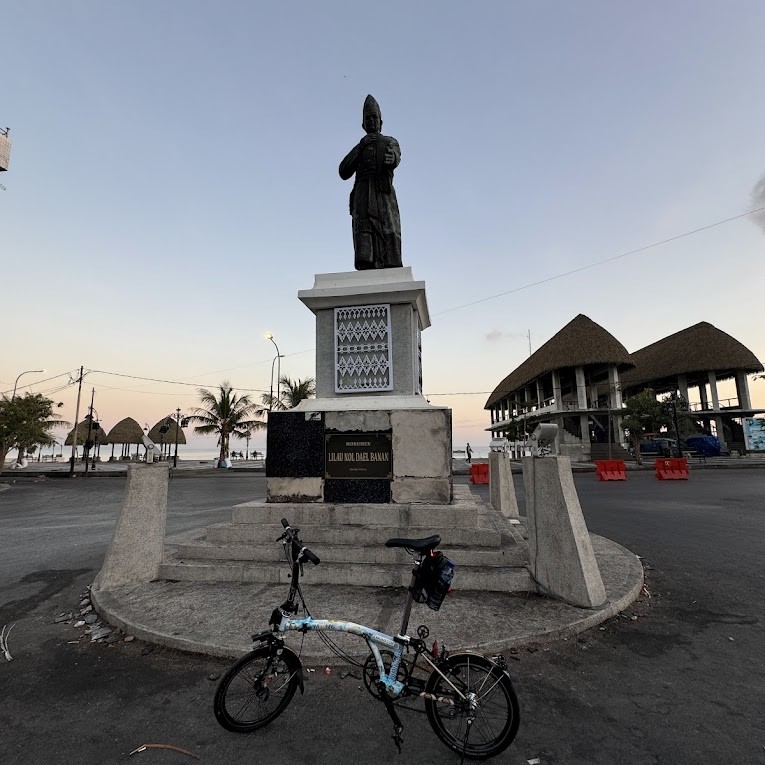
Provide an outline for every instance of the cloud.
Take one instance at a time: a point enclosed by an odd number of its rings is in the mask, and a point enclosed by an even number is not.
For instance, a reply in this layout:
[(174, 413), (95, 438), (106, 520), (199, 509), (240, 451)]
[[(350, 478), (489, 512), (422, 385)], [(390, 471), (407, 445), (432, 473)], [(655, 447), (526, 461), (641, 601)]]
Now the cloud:
[(526, 338), (527, 334), (521, 333), (505, 332), (495, 329), (485, 335), (485, 339), (491, 342), (495, 342), (506, 339), (519, 339)]

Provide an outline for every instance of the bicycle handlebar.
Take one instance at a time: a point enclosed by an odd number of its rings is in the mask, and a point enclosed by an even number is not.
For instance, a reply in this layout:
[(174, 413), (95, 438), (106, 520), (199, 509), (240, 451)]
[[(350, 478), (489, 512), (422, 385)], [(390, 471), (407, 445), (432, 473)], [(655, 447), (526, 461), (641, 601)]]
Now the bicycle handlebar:
[(295, 546), (299, 548), (299, 552), (296, 560), (301, 563), (307, 560), (316, 565), (320, 565), (320, 558), (314, 554), (311, 550), (304, 546), (298, 536), (297, 531), (292, 528), (286, 518), (281, 518), (281, 524), (285, 530), (283, 538), (285, 538)]

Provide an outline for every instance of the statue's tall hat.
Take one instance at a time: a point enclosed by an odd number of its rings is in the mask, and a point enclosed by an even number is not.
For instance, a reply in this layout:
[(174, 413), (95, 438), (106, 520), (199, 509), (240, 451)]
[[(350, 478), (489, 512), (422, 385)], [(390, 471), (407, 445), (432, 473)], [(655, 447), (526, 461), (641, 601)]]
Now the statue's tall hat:
[(380, 106), (373, 96), (370, 93), (365, 100), (363, 108), (363, 119), (369, 114), (374, 114), (382, 121)]

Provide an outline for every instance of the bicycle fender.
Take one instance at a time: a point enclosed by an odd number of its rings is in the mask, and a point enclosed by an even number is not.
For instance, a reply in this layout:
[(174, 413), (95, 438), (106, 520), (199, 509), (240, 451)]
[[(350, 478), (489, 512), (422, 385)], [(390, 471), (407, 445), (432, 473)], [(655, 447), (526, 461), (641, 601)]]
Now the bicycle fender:
[(277, 636), (271, 631), (264, 631), (252, 635), (252, 640), (255, 644), (256, 642), (267, 643), (275, 650), (280, 650), (282, 656), (296, 675), (301, 695), (304, 695), (304, 674), (302, 664), (300, 659), (294, 651), (284, 645), (284, 640)]
[(286, 646), (282, 648), (282, 656), (290, 665), (291, 670), (295, 673), (301, 694), (304, 695), (304, 673), (301, 661), (297, 654), (291, 649)]

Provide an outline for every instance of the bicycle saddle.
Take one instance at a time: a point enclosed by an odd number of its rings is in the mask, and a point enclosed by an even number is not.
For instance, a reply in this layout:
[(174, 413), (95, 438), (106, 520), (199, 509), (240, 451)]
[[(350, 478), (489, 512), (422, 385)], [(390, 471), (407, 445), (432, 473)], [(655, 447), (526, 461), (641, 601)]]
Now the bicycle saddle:
[(407, 548), (422, 553), (426, 553), (435, 548), (440, 544), (442, 538), (438, 535), (434, 535), (424, 538), (393, 538), (389, 539), (385, 542), (385, 546), (391, 548), (396, 547)]

